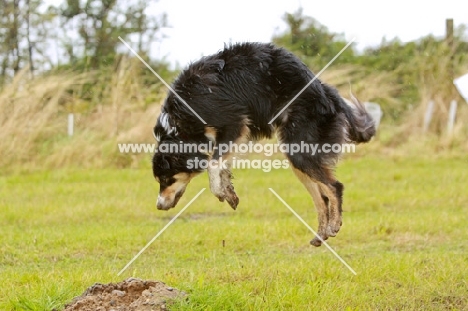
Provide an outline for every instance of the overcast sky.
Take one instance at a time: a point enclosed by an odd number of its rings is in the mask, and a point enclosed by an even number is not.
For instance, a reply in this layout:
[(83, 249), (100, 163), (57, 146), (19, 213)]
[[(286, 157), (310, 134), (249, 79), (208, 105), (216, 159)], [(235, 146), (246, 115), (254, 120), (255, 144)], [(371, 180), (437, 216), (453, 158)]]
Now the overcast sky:
[(349, 41), (355, 36), (358, 48), (380, 43), (383, 37), (390, 39), (397, 37), (404, 41), (414, 40), (431, 33), (437, 36), (445, 36), (445, 18), (453, 18), (456, 26), (463, 24), (468, 25), (468, 0), (423, 1), (415, 0), (372, 1), (368, 0), (337, 0), (333, 1), (321, 0), (291, 0), (287, 1), (249, 0), (223, 1), (207, 0), (161, 0), (147, 11), (156, 14), (166, 11), (170, 28), (163, 29), (167, 37), (162, 42), (152, 45), (157, 56), (165, 56), (173, 63), (178, 62), (182, 67), (203, 55), (215, 53), (223, 47), (224, 42), (254, 41), (269, 42), (273, 34), (279, 33), (286, 28), (282, 18), (285, 12), (295, 12), (301, 5), (305, 15), (311, 16), (334, 32), (343, 33)]
[[(383, 38), (391, 39), (397, 37), (404, 41), (414, 40), (431, 33), (441, 37), (445, 35), (445, 18), (453, 18), (456, 26), (463, 24), (468, 25), (468, 0), (379, 0), (286, 0), (282, 1), (254, 0), (160, 0), (148, 8), (147, 13), (157, 15), (166, 12), (170, 26), (162, 30), (167, 37), (160, 42), (152, 43), (152, 55), (158, 58), (166, 57), (173, 65), (177, 63), (182, 67), (204, 55), (212, 54), (223, 48), (224, 43), (246, 41), (270, 42), (273, 35), (283, 32), (286, 26), (282, 19), (286, 11), (292, 13), (302, 6), (304, 14), (314, 18), (334, 32), (345, 34), (346, 40), (356, 39), (358, 49), (379, 44)], [(58, 5), (65, 0), (45, 0), (46, 3)]]

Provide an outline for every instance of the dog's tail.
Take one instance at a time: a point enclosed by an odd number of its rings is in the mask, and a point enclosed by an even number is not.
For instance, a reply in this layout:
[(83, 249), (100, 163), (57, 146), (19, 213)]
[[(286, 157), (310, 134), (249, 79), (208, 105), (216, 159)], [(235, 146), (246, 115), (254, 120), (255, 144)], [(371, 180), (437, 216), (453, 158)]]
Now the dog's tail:
[(351, 101), (344, 99), (340, 101), (342, 109), (345, 115), (348, 122), (348, 135), (350, 140), (357, 143), (364, 143), (369, 141), (374, 136), (376, 132), (375, 123), (372, 117), (366, 110), (363, 104), (356, 99), (351, 93)]

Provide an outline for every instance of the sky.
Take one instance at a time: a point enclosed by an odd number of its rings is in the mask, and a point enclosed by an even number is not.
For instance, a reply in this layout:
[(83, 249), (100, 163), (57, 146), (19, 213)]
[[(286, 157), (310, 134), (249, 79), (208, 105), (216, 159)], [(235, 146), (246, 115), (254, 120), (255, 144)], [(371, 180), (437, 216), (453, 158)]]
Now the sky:
[(343, 0), (296, 0), (278, 1), (256, 0), (217, 1), (213, 0), (160, 0), (147, 9), (149, 14), (159, 14), (163, 12), (167, 14), (169, 27), (163, 29), (166, 38), (152, 45), (152, 53), (158, 57), (165, 57), (172, 65), (178, 64), (182, 67), (204, 55), (213, 54), (223, 48), (224, 43), (250, 41), (269, 42), (274, 34), (278, 34), (285, 30), (285, 24), (282, 19), (285, 12), (294, 13), (299, 7), (303, 7), (303, 13), (314, 18), (327, 27), (330, 31), (344, 34), (347, 41), (356, 38), (356, 48), (361, 51), (364, 47), (378, 45), (383, 38), (390, 39), (397, 37), (403, 41), (411, 41), (429, 34), (443, 37), (445, 33), (445, 18), (453, 18), (456, 26), (463, 24), (468, 25), (468, 0), (435, 0), (431, 1), (407, 0), (380, 1), (360, 0), (347, 1)]
[[(468, 0), (373, 0), (275, 0), (229, 0), (152, 0), (156, 2), (148, 7), (147, 14), (156, 15), (167, 13), (169, 26), (162, 29), (165, 39), (151, 43), (151, 54), (155, 59), (164, 58), (173, 66), (183, 67), (205, 55), (213, 54), (223, 48), (224, 43), (252, 41), (265, 42), (271, 41), (273, 35), (282, 33), (286, 29), (286, 25), (282, 18), (286, 12), (292, 13), (302, 6), (303, 14), (314, 18), (333, 32), (344, 34), (347, 40), (355, 39), (354, 47), (360, 50), (368, 46), (376, 46), (385, 38), (389, 40), (397, 37), (403, 41), (411, 41), (430, 34), (442, 37), (445, 35), (445, 20), (453, 17), (455, 26), (463, 24), (468, 25)], [(60, 5), (64, 0), (44, 0), (48, 4)]]

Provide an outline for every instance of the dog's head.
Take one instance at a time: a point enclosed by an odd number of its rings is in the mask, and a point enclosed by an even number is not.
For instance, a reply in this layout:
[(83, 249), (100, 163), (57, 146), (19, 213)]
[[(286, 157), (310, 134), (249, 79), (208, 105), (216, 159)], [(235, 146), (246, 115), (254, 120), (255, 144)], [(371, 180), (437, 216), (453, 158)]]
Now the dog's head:
[(200, 161), (208, 159), (208, 152), (202, 152), (205, 150), (199, 146), (207, 140), (205, 136), (197, 137), (191, 137), (187, 134), (181, 133), (174, 127), (171, 127), (167, 118), (167, 114), (162, 113), (154, 129), (154, 135), (158, 143), (158, 147), (152, 159), (153, 173), (155, 179), (160, 185), (160, 189), (157, 202), (157, 208), (161, 210), (167, 210), (176, 206), (191, 179), (205, 170)]
[(186, 187), (193, 177), (194, 177), (203, 171), (195, 166), (195, 157), (193, 155), (185, 154), (180, 154), (157, 152), (153, 158), (153, 172), (154, 178), (160, 183), (160, 189), (157, 201), (157, 208), (161, 210), (166, 210), (175, 207), (181, 197), (185, 191)]

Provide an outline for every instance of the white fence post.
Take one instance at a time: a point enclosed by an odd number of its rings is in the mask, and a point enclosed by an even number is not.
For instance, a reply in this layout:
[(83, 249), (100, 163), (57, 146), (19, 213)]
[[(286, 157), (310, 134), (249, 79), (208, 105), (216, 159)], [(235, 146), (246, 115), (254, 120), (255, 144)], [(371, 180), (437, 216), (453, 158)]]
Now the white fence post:
[(448, 120), (447, 129), (447, 130), (450, 135), (453, 131), (455, 120), (457, 108), (457, 102), (454, 100), (452, 100), (450, 104)]
[(428, 104), (424, 118), (424, 122), (423, 131), (426, 132), (429, 128), (430, 123), (432, 118), (434, 106), (434, 102), (435, 101), (431, 100), (428, 103)]
[(68, 136), (73, 136), (74, 132), (74, 115), (73, 113), (69, 113), (68, 116)]

